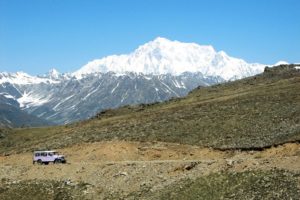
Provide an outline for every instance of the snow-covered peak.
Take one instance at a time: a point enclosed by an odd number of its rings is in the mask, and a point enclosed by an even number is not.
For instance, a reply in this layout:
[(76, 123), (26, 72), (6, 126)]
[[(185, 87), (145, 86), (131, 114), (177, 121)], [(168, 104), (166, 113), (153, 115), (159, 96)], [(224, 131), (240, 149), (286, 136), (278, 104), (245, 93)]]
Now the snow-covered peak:
[(72, 74), (74, 76), (81, 79), (83, 76), (97, 72), (105, 73), (109, 72), (113, 72), (117, 74), (123, 74), (127, 72), (131, 72), (147, 74), (166, 74), (179, 75), (185, 72), (200, 72), (206, 76), (219, 76), (227, 80), (241, 78), (263, 72), (265, 65), (257, 64), (247, 64), (244, 60), (235, 58), (229, 56), (223, 51), (217, 52), (211, 45), (199, 45), (195, 43), (184, 43), (177, 41), (171, 41), (162, 37), (158, 37), (152, 41), (138, 47), (136, 50), (129, 54), (125, 55), (114, 55), (94, 60), (88, 63), (80, 69)]
[(172, 41), (168, 39), (162, 37), (158, 37), (156, 38), (152, 41), (148, 42), (151, 43), (153, 43), (159, 45), (168, 44), (172, 43)]
[(43, 75), (37, 76), (40, 78), (46, 79), (51, 81), (49, 82), (55, 82), (55, 83), (59, 82), (63, 80), (67, 80), (73, 77), (72, 76), (72, 75), (68, 73), (61, 73), (55, 69), (54, 68), (50, 70), (49, 71), (49, 72)]
[(60, 75), (60, 74), (57, 70), (53, 68), (54, 69), (52, 69), (48, 72), (48, 76), (53, 79), (58, 79)]
[(45, 78), (36, 76), (32, 76), (26, 73), (22, 72), (11, 73), (3, 72), (4, 73), (0, 73), (0, 84), (7, 82), (13, 84), (20, 84), (18, 85), (31, 84), (48, 83), (56, 83), (57, 81), (52, 80), (48, 78)]
[(284, 65), (288, 65), (289, 63), (285, 61), (278, 61), (278, 62), (273, 65), (273, 66)]

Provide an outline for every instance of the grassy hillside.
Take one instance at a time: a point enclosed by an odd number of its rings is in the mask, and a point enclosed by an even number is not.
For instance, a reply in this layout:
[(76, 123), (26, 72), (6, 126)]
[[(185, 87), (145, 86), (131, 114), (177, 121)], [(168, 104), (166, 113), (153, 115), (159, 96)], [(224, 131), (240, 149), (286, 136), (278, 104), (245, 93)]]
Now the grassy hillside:
[(199, 88), (193, 91), (185, 98), (171, 100), (167, 102), (148, 105), (128, 106), (113, 110), (108, 110), (99, 114), (92, 119), (70, 125), (53, 127), (16, 129), (4, 134), (0, 141), (0, 152), (16, 152), (29, 151), (39, 148), (57, 148), (83, 142), (88, 142), (117, 139), (143, 141), (159, 141), (172, 142), (205, 146), (221, 149), (249, 149), (262, 148), (290, 141), (300, 141), (300, 70), (296, 69), (294, 65), (283, 65), (273, 68), (267, 68), (263, 74), (245, 79), (205, 88)]

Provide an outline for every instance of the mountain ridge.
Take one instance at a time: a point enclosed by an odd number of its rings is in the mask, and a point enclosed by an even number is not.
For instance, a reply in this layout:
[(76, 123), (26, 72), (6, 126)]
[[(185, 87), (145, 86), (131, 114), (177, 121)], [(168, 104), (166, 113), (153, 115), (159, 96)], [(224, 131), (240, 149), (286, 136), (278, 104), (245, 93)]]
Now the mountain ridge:
[(163, 75), (148, 75), (133, 73), (127, 73), (121, 76), (118, 76), (111, 72), (108, 73), (95, 73), (81, 79), (60, 77), (59, 81), (45, 76), (40, 78), (33, 84), (29, 81), (25, 84), (6, 83), (0, 84), (0, 93), (4, 92), (13, 97), (19, 104), (21, 109), (29, 113), (49, 121), (49, 120), (57, 124), (63, 124), (86, 119), (94, 115), (98, 112), (105, 109), (114, 108), (124, 105), (144, 103), (150, 103), (167, 100), (173, 97), (178, 97), (186, 95), (189, 91), (199, 86), (206, 86), (225, 81), (219, 77), (205, 77), (200, 73), (184, 73), (178, 76), (173, 76), (169, 74)]
[[(13, 76), (19, 80), (28, 79), (27, 81), (16, 83), (21, 84), (48, 82), (53, 82), (57, 81), (62, 77), (66, 79), (76, 78), (81, 79), (83, 76), (95, 73), (105, 73), (112, 72), (118, 75), (123, 75), (129, 72), (157, 75), (166, 74), (179, 75), (185, 72), (200, 72), (205, 76), (219, 76), (226, 80), (234, 80), (261, 73), (266, 65), (264, 64), (254, 63), (250, 64), (241, 59), (228, 56), (224, 50), (216, 51), (212, 45), (201, 45), (194, 43), (187, 43), (176, 41), (178, 40), (172, 41), (158, 36), (157, 38), (140, 46), (132, 52), (128, 54), (112, 55), (90, 61), (79, 69), (70, 73), (59, 73), (56, 69), (52, 69), (47, 73), (43, 75), (31, 76), (23, 72), (9, 73), (5, 72), (0, 74), (0, 83), (12, 80), (5, 79), (8, 75)], [(284, 61), (281, 61), (276, 64), (288, 64)], [(33, 79), (37, 80), (29, 82), (28, 81)]]
[(10, 96), (17, 101), (20, 109), (45, 120), (58, 124), (64, 124), (86, 119), (103, 110), (126, 105), (133, 105), (143, 103), (151, 103), (164, 101), (174, 97), (182, 97), (195, 88), (208, 86), (255, 75), (263, 71), (265, 65), (257, 64), (249, 64), (240, 59), (230, 57), (223, 51), (217, 52), (211, 45), (199, 45), (195, 43), (184, 43), (177, 41), (173, 41), (163, 38), (156, 38), (156, 39), (138, 47), (135, 51), (127, 55), (124, 54), (119, 56), (114, 55), (92, 61), (78, 70), (72, 73), (60, 73), (55, 69), (51, 69), (49, 72), (42, 75), (32, 76), (24, 72), (10, 73), (4, 72), (0, 73), (0, 93), (4, 93)]

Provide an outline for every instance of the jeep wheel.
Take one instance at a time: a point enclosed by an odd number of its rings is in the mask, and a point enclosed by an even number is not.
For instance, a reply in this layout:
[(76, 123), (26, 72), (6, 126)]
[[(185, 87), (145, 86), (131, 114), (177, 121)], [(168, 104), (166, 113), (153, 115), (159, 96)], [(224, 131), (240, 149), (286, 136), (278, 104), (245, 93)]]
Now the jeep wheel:
[(62, 163), (63, 162), (59, 159), (57, 159), (53, 162), (56, 164)]
[(37, 163), (41, 165), (44, 164), (41, 162), (43, 161), (39, 159), (38, 161), (37, 159)]

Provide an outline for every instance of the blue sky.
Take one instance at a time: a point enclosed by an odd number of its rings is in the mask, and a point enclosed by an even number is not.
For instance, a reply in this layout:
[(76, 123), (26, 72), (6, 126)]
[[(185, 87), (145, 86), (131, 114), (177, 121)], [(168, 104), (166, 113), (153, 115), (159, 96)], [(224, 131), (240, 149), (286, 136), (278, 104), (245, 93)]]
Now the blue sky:
[(257, 62), (267, 64), (272, 64), (280, 60), (285, 60), (289, 62), (300, 62), (300, 0), (176, 0), (31, 0), (0, 0), (0, 70), (9, 72), (24, 71), (31, 74), (42, 74), (54, 67), (61, 72), (73, 72), (91, 60), (113, 54), (129, 53), (139, 46), (159, 36), (184, 42), (195, 42), (199, 44), (210, 44), (217, 50), (223, 50), (231, 56), (242, 58), (249, 62)]

